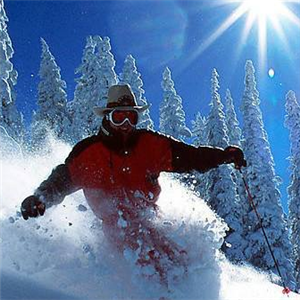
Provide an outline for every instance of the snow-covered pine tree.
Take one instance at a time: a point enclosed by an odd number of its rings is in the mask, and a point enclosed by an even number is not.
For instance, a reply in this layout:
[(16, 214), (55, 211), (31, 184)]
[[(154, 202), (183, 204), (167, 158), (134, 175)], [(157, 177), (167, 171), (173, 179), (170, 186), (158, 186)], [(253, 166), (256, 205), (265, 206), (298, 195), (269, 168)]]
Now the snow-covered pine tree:
[(226, 104), (225, 108), (226, 124), (228, 131), (227, 130), (228, 135), (229, 145), (235, 145), (240, 147), (241, 145), (241, 131), (235, 110), (231, 93), (229, 89), (227, 89), (226, 92), (225, 102)]
[(159, 118), (160, 122), (159, 128), (161, 132), (174, 137), (174, 138), (182, 140), (182, 139), (191, 137), (191, 132), (187, 127), (185, 121), (185, 113), (183, 109), (181, 97), (177, 93), (174, 87), (174, 82), (171, 77), (171, 72), (169, 68), (166, 68), (163, 73), (162, 87), (163, 89), (163, 100), (160, 106), (160, 114)]
[[(135, 60), (132, 55), (128, 55), (125, 60), (123, 69), (121, 74), (120, 75), (120, 83), (126, 83), (130, 85), (135, 96), (137, 101), (138, 105), (144, 106), (148, 104), (146, 99), (144, 96), (145, 91), (143, 89), (143, 82), (141, 78), (141, 74), (139, 73), (137, 69)], [(144, 128), (153, 130), (154, 128), (154, 124), (152, 120), (151, 121), (150, 112), (148, 108), (142, 115), (140, 119), (139, 123), (137, 127), (140, 128)]]
[[(236, 185), (232, 177), (232, 167), (227, 165), (223, 165), (215, 169), (211, 170), (208, 174), (208, 186), (209, 196), (208, 203), (217, 214), (225, 220), (229, 227), (229, 231), (225, 239), (223, 250), (228, 258), (235, 261), (240, 261), (244, 259), (243, 251), (246, 245), (246, 242), (243, 237), (242, 215)], [(210, 146), (224, 148), (228, 147), (228, 138), (224, 112), (219, 93), (219, 82), (218, 78), (219, 76), (215, 68), (213, 69), (211, 81), (211, 108), (207, 120), (207, 131), (208, 143)]]
[(39, 74), (40, 80), (38, 87), (38, 109), (36, 113), (34, 113), (32, 125), (32, 147), (37, 150), (40, 148), (45, 146), (45, 140), (49, 132), (56, 138), (68, 141), (69, 137), (67, 135), (70, 124), (69, 117), (66, 111), (67, 96), (65, 91), (66, 83), (61, 78), (60, 69), (57, 64), (54, 57), (50, 51), (49, 47), (44, 39), (41, 39), (42, 51)]
[(109, 87), (118, 83), (118, 79), (116, 73), (114, 69), (116, 64), (114, 57), (111, 51), (111, 46), (109, 37), (105, 37), (102, 39), (98, 36), (95, 37), (96, 45), (96, 49), (98, 49), (97, 55), (99, 64), (99, 71), (100, 73), (97, 79), (99, 90), (99, 106), (106, 106), (107, 102), (107, 97)]
[(71, 144), (75, 144), (77, 141), (76, 137), (75, 139), (75, 133), (77, 133), (73, 131), (75, 130), (74, 124), (75, 112), (74, 101), (72, 100), (73, 101), (68, 101), (66, 105), (66, 113), (69, 117), (70, 126), (68, 127), (68, 131), (69, 141)]
[(225, 148), (228, 146), (228, 138), (226, 125), (225, 120), (225, 115), (223, 111), (224, 106), (221, 102), (219, 91), (219, 76), (216, 69), (213, 69), (212, 73), (211, 82), (211, 101), (210, 106), (211, 108), (207, 120), (207, 140), (209, 145), (214, 147), (218, 147)]
[[(241, 131), (235, 110), (233, 101), (230, 90), (227, 88), (225, 99), (225, 118), (228, 136), (229, 141), (229, 145), (233, 145), (236, 146), (241, 147)], [(241, 208), (241, 214), (245, 214), (248, 210), (248, 200), (244, 184), (240, 172), (233, 172), (232, 174), (234, 182), (236, 183), (237, 189), (237, 193), (239, 196), (239, 204)]]
[(82, 75), (77, 81), (78, 82), (75, 91), (74, 100), (72, 105), (74, 110), (74, 134), (77, 141), (94, 134), (98, 133), (101, 122), (101, 118), (94, 114), (94, 107), (104, 107), (107, 103), (107, 95), (109, 87), (117, 83), (118, 81), (117, 76), (114, 70), (115, 66), (115, 62), (114, 57), (111, 51), (110, 39), (107, 37), (102, 38), (98, 36), (91, 37), (89, 36), (83, 53), (82, 62), (75, 73)]
[[(99, 105), (99, 99), (100, 97), (97, 85), (98, 81), (97, 77), (100, 75), (99, 70), (99, 64), (95, 53), (96, 49), (96, 42), (91, 35), (86, 38), (86, 44), (83, 53), (81, 64), (76, 70), (74, 74), (81, 74), (81, 76), (76, 79), (77, 84), (75, 88), (74, 99), (69, 105), (69, 110), (72, 117), (73, 136), (74, 142), (76, 142), (96, 132), (99, 128), (99, 119), (95, 115), (93, 108)], [(102, 39), (99, 36), (98, 39)]]
[(18, 74), (10, 60), (12, 59), (14, 52), (12, 45), (12, 43), (7, 30), (7, 25), (8, 19), (5, 12), (4, 8), (4, 4), (3, 0), (0, 0), (0, 93), (1, 97), (0, 108), (0, 126), (2, 126), (9, 135), (19, 143), (22, 144), (23, 142), (25, 131), (23, 120), (23, 115), (17, 110), (16, 105), (16, 94), (14, 88), (17, 82), (17, 78)]
[(296, 290), (300, 291), (300, 175), (299, 177), (300, 171), (300, 107), (297, 101), (295, 93), (293, 91), (289, 91), (286, 96), (286, 104), (285, 106), (287, 114), (285, 118), (285, 126), (289, 129), (290, 135), (290, 162), (291, 180), (290, 184), (288, 188), (289, 208), (289, 220), (291, 232), (291, 241), (293, 249), (293, 259), (295, 266), (295, 270)]
[[(259, 93), (256, 88), (255, 71), (252, 61), (247, 61), (245, 67), (245, 88), (243, 96), (241, 109), (243, 116), (243, 137), (242, 144), (248, 166), (244, 169), (244, 173), (259, 213), (263, 221), (263, 225), (265, 229), (271, 245), (286, 283), (293, 287), (294, 278), (293, 273), (293, 266), (291, 262), (291, 244), (289, 240), (287, 226), (280, 201), (281, 196), (278, 188), (279, 180), (275, 175), (274, 162), (267, 136), (263, 123), (262, 114), (259, 105), (260, 104)], [(245, 252), (246, 260), (255, 266), (265, 270), (270, 270), (275, 273), (277, 273), (272, 259), (263, 236), (261, 232), (260, 225), (253, 210), (249, 207), (249, 211), (245, 220), (245, 228), (247, 228), (246, 237), (248, 244)]]
[(201, 114), (199, 111), (196, 115), (195, 120), (192, 120), (192, 131), (193, 145), (197, 147), (198, 147), (202, 145), (207, 145), (206, 126), (206, 120), (204, 116), (203, 118)]

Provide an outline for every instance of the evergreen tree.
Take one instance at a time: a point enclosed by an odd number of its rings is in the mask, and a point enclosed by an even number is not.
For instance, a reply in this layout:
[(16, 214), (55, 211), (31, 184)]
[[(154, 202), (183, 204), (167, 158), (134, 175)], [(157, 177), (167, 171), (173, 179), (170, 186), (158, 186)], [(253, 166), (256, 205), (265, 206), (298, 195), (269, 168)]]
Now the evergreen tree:
[(291, 182), (288, 188), (289, 208), (289, 217), (291, 228), (291, 241), (293, 249), (293, 260), (295, 264), (295, 269), (296, 289), (300, 292), (300, 224), (299, 220), (300, 212), (300, 144), (300, 107), (297, 101), (295, 93), (293, 91), (289, 91), (286, 96), (286, 105), (285, 105), (287, 114), (285, 118), (285, 126), (289, 129), (290, 133), (290, 141), (291, 145), (290, 152), (290, 160)]
[[(258, 211), (263, 221), (263, 225), (285, 280), (292, 288), (294, 279), (293, 274), (293, 267), (290, 260), (291, 256), (291, 244), (289, 240), (287, 226), (280, 201), (281, 196), (278, 187), (279, 178), (275, 176), (274, 161), (271, 152), (266, 131), (264, 129), (262, 115), (259, 105), (259, 94), (256, 88), (255, 71), (251, 61), (247, 61), (245, 68), (245, 88), (242, 101), (243, 127), (243, 135), (244, 139), (242, 142), (243, 148), (248, 165), (244, 172), (245, 176)], [(260, 225), (253, 210), (249, 207), (246, 221), (245, 222), (245, 228), (248, 228), (246, 236), (248, 243), (247, 249), (245, 250), (246, 260), (258, 267), (264, 270), (271, 270), (276, 273), (275, 265), (271, 257), (263, 236), (261, 232)]]
[(67, 140), (68, 138), (67, 134), (70, 123), (69, 118), (66, 112), (67, 95), (64, 89), (66, 88), (66, 83), (61, 78), (60, 69), (56, 63), (54, 56), (50, 52), (49, 47), (44, 39), (41, 39), (42, 49), (40, 68), (39, 72), (40, 80), (38, 87), (38, 111), (34, 114), (32, 128), (32, 146), (37, 149), (44, 147), (45, 139), (49, 133), (53, 134), (56, 138)]
[(226, 125), (225, 120), (225, 115), (223, 111), (224, 106), (221, 102), (220, 96), (218, 91), (220, 86), (219, 87), (219, 82), (218, 78), (219, 76), (216, 70), (217, 69), (213, 69), (211, 80), (211, 104), (210, 102), (211, 109), (207, 121), (207, 126), (208, 142), (210, 146), (224, 148), (228, 146), (228, 138)]
[[(208, 175), (209, 196), (208, 203), (217, 214), (225, 220), (229, 227), (229, 231), (225, 239), (225, 242), (222, 248), (228, 258), (235, 261), (240, 261), (244, 259), (243, 251), (246, 245), (246, 241), (243, 238), (242, 214), (241, 211), (239, 198), (237, 194), (237, 188), (232, 176), (232, 167), (227, 165), (223, 165), (210, 171)], [(228, 146), (228, 138), (224, 112), (219, 93), (219, 84), (217, 72), (215, 68), (212, 73), (211, 86), (211, 92), (212, 96), (210, 105), (211, 109), (208, 116), (207, 122), (208, 144), (211, 146), (225, 148)]]
[(229, 145), (235, 145), (240, 147), (241, 145), (241, 131), (235, 110), (232, 97), (229, 89), (227, 89), (226, 92), (226, 99), (225, 97), (226, 107), (225, 111), (226, 119), (226, 126), (228, 130), (227, 134), (228, 132)]
[(7, 133), (14, 139), (18, 142), (22, 144), (25, 132), (22, 114), (17, 110), (16, 105), (16, 94), (14, 88), (17, 82), (17, 78), (18, 74), (10, 60), (12, 59), (14, 52), (12, 45), (12, 43), (7, 31), (7, 25), (8, 19), (5, 12), (3, 0), (0, 0), (0, 93), (1, 97), (0, 106), (0, 124)]
[(72, 118), (73, 133), (74, 143), (94, 133), (99, 129), (99, 121), (94, 113), (93, 108), (99, 105), (99, 96), (97, 84), (97, 76), (99, 76), (99, 66), (95, 52), (96, 50), (96, 42), (91, 35), (86, 38), (86, 45), (83, 53), (81, 65), (76, 69), (75, 74), (82, 74), (76, 81), (77, 83), (75, 90), (74, 99), (69, 105), (69, 111)]
[[(141, 74), (137, 71), (135, 60), (132, 56), (133, 55), (128, 55), (125, 60), (125, 61), (122, 73), (120, 75), (120, 82), (129, 84), (136, 98), (138, 105), (144, 106), (148, 104), (146, 99), (144, 96), (145, 91), (143, 89), (143, 82), (141, 78)], [(148, 108), (142, 115), (139, 122), (138, 127), (139, 128), (141, 128), (154, 129), (154, 125), (152, 119), (151, 121), (150, 112)]]
[(69, 131), (70, 129), (70, 142), (74, 143), (75, 141), (74, 123), (75, 115), (75, 109), (74, 100), (67, 102), (66, 107), (66, 112), (69, 117), (70, 123), (71, 123), (70, 126)]
[(77, 141), (89, 136), (97, 133), (101, 124), (101, 120), (94, 112), (94, 107), (104, 107), (107, 103), (107, 95), (109, 87), (117, 83), (117, 77), (114, 69), (115, 65), (115, 61), (111, 51), (110, 41), (108, 37), (101, 38), (100, 36), (89, 37), (87, 39), (85, 48), (83, 54), (81, 65), (77, 68), (76, 73), (81, 75), (81, 77), (77, 79), (77, 85), (75, 91), (73, 105), (72, 103), (74, 119), (73, 123), (75, 140)]
[[(241, 147), (241, 131), (235, 110), (232, 97), (229, 88), (226, 91), (226, 96), (225, 100), (226, 102), (225, 117), (227, 130), (228, 134), (229, 144), (230, 145)], [(241, 208), (241, 214), (246, 213), (247, 207), (248, 199), (242, 178), (240, 172), (233, 172), (232, 175), (233, 179), (236, 184), (237, 188), (237, 193), (239, 196)], [(248, 228), (243, 228), (246, 230)]]
[(160, 106), (160, 125), (159, 127), (161, 132), (172, 136), (177, 139), (182, 139), (186, 138), (191, 137), (191, 132), (187, 127), (185, 123), (185, 113), (183, 109), (181, 96), (177, 95), (176, 91), (174, 87), (174, 83), (171, 77), (171, 72), (168, 67), (164, 70), (163, 77), (162, 85), (163, 91), (163, 100)]
[(193, 144), (197, 147), (202, 146), (200, 145), (205, 145), (207, 144), (206, 127), (206, 121), (205, 117), (202, 117), (200, 112), (199, 111), (196, 115), (195, 121), (194, 119), (192, 122), (192, 130)]
[(111, 48), (110, 39), (107, 37), (101, 38), (97, 36), (95, 38), (97, 45), (98, 51), (97, 55), (99, 63), (99, 70), (100, 74), (97, 78), (99, 89), (100, 94), (99, 105), (102, 106), (106, 106), (107, 102), (107, 98), (108, 90), (111, 86), (118, 83), (118, 79), (114, 69), (116, 64), (113, 54), (111, 52)]

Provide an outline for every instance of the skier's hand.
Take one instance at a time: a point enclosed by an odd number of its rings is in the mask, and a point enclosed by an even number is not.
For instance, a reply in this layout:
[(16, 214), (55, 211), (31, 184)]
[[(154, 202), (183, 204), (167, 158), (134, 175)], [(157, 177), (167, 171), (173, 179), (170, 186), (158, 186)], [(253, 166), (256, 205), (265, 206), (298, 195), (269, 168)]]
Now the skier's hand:
[(239, 148), (234, 146), (230, 146), (226, 148), (225, 147), (224, 153), (225, 151), (225, 162), (228, 163), (234, 163), (234, 167), (239, 170), (243, 167), (246, 167), (247, 165), (245, 158), (244, 160), (244, 155), (242, 150)]
[(22, 202), (21, 207), (21, 213), (24, 219), (26, 220), (30, 217), (34, 217), (43, 216), (46, 208), (44, 203), (39, 200), (39, 198), (33, 195), (28, 197)]

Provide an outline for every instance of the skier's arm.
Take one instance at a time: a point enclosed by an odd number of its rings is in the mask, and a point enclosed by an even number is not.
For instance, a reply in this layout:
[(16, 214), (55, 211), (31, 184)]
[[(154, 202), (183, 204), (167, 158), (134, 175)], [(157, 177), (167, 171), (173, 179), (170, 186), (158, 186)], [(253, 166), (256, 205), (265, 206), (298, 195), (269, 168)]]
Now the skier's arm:
[(225, 148), (227, 149), (214, 148), (206, 146), (195, 148), (197, 147), (192, 146), (176, 140), (172, 140), (171, 145), (173, 168), (174, 172), (180, 172), (178, 173), (187, 172), (192, 170), (196, 170), (203, 173), (207, 171), (220, 165), (225, 164), (234, 163), (236, 168), (239, 168), (246, 165), (243, 154), (242, 150), (237, 147), (232, 146)]
[(67, 165), (62, 163), (52, 170), (52, 172), (48, 178), (44, 181), (39, 186), (34, 193), (34, 196), (38, 197), (43, 203), (45, 203), (47, 208), (62, 202), (66, 196), (78, 190), (78, 188), (72, 183)]
[(88, 146), (93, 139), (90, 138), (82, 141), (77, 144), (73, 149), (66, 160), (64, 164), (59, 165), (55, 168), (53, 170), (49, 177), (44, 181), (40, 185), (36, 190), (33, 195), (29, 196), (22, 202), (21, 207), (21, 212), (24, 219), (26, 220), (30, 217), (37, 217), (44, 214), (45, 209), (62, 202), (66, 196), (80, 189), (82, 187), (78, 183), (73, 181), (70, 172), (70, 165), (75, 157)]
[(66, 196), (74, 192), (79, 189), (71, 181), (67, 165), (65, 164), (61, 164), (54, 168), (52, 172), (48, 178), (41, 183), (39, 187), (35, 190), (34, 194), (28, 197), (22, 202), (21, 207), (21, 212), (24, 219), (26, 220), (30, 217), (38, 217), (39, 215), (43, 215), (46, 209), (54, 205), (58, 204), (62, 202)]

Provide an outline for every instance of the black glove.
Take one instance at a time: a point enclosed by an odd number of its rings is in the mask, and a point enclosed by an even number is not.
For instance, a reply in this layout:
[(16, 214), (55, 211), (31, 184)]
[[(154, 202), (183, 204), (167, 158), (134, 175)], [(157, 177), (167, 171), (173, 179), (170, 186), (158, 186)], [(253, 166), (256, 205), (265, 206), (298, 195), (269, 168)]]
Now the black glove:
[(230, 146), (224, 149), (225, 155), (225, 163), (234, 163), (234, 167), (239, 170), (242, 167), (246, 167), (247, 165), (245, 158), (244, 160), (244, 155), (242, 150), (239, 148), (234, 146)]
[(33, 195), (28, 197), (22, 202), (21, 207), (21, 213), (24, 219), (26, 220), (30, 217), (38, 217), (39, 215), (43, 216), (46, 208), (45, 204), (39, 200), (39, 198)]

